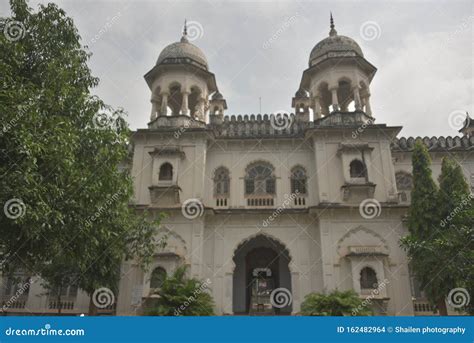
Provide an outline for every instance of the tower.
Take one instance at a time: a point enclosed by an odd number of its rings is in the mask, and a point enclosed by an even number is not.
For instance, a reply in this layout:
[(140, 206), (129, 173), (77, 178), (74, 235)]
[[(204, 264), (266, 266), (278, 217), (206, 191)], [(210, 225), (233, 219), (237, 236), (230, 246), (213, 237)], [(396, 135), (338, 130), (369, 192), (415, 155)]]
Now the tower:
[(310, 102), (313, 109), (314, 119), (318, 119), (335, 111), (345, 112), (350, 111), (363, 111), (369, 116), (373, 116), (370, 104), (370, 83), (376, 71), (375, 67), (366, 60), (359, 45), (351, 38), (338, 34), (335, 28), (334, 21), (331, 13), (329, 36), (315, 45), (311, 52), (309, 60), (309, 68), (304, 71), (299, 89), (309, 91)]
[[(210, 107), (209, 96), (213, 93), (219, 94), (214, 74), (210, 72), (207, 59), (202, 50), (188, 40), (186, 22), (185, 23), (182, 37), (179, 41), (166, 46), (160, 53), (155, 66), (144, 76), (151, 92), (151, 112), (149, 125), (156, 125), (155, 122), (162, 117), (174, 117), (187, 116), (199, 122), (206, 123), (206, 116)], [(164, 121), (158, 125), (167, 125), (169, 121)]]

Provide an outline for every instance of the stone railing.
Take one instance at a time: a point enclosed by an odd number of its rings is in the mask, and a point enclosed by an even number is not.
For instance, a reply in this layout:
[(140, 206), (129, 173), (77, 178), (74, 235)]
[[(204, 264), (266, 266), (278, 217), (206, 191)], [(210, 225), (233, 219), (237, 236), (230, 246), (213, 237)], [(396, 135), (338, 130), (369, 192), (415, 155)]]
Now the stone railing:
[(422, 316), (430, 316), (434, 315), (434, 306), (429, 303), (428, 301), (420, 300), (415, 300), (413, 301), (414, 311), (415, 315)]
[(470, 138), (466, 136), (462, 137), (457, 136), (453, 137), (450, 136), (446, 137), (440, 136), (442, 137), (423, 137), (425, 138), (417, 137), (412, 137), (404, 138), (406, 137), (397, 138), (393, 140), (391, 145), (392, 151), (412, 151), (414, 147), (416, 140), (420, 139), (424, 144), (430, 151), (462, 150), (466, 150), (473, 149), (474, 145), (474, 136)]
[(219, 123), (214, 123), (210, 125), (218, 137), (254, 137), (277, 136), (302, 136), (306, 123), (296, 122), (295, 115), (293, 114), (282, 115), (277, 117), (273, 115), (261, 114), (253, 115), (224, 116), (222, 121)]

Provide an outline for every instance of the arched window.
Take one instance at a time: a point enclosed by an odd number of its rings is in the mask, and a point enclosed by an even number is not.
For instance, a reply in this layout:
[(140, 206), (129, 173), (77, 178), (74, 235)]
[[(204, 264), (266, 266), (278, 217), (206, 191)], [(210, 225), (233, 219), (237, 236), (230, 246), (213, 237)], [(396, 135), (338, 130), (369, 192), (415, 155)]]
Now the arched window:
[(373, 269), (369, 267), (366, 267), (361, 270), (360, 275), (360, 285), (361, 289), (374, 289), (378, 287), (378, 282), (376, 274), (374, 270), (375, 269)]
[(167, 274), (165, 269), (161, 267), (156, 267), (153, 271), (151, 275), (150, 282), (150, 288), (154, 289), (158, 288), (162, 288), (161, 287), (163, 283), (166, 278)]
[(266, 194), (271, 195), (275, 194), (276, 189), (275, 182), (275, 177), (273, 172), (274, 168), (270, 164), (264, 163), (257, 163), (248, 167), (245, 179), (245, 195), (264, 195)]
[(365, 166), (363, 162), (357, 159), (354, 159), (350, 164), (350, 177), (353, 178), (366, 178), (367, 176), (367, 171)]
[(297, 193), (302, 194), (306, 194), (307, 192), (307, 178), (305, 170), (301, 167), (296, 167), (292, 169), (291, 174), (291, 191), (293, 194)]
[(160, 168), (159, 175), (159, 180), (162, 181), (171, 181), (173, 177), (173, 168), (171, 164), (166, 162), (167, 163), (162, 164)]
[(403, 171), (400, 171), (396, 173), (396, 179), (397, 189), (400, 190), (411, 190), (413, 187), (413, 180), (412, 175), (408, 173)]
[(214, 180), (214, 194), (217, 196), (228, 196), (229, 194), (230, 184), (230, 180), (229, 173), (228, 169), (224, 167), (220, 167), (215, 171)]

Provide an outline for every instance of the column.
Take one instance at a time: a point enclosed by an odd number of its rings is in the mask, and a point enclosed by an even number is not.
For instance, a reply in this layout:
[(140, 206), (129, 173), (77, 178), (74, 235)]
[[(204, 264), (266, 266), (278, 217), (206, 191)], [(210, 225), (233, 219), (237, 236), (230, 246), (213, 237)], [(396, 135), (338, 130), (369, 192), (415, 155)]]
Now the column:
[(152, 107), (150, 117), (150, 121), (152, 121), (157, 118), (158, 112), (158, 99), (153, 95), (150, 101), (151, 101)]
[(354, 99), (355, 105), (355, 109), (358, 110), (362, 110), (360, 95), (359, 88), (360, 87), (356, 86), (353, 89)]
[(372, 117), (372, 112), (369, 99), (370, 98), (370, 94), (367, 94), (365, 98), (365, 110), (366, 114)]
[(162, 93), (162, 98), (160, 114), (161, 116), (165, 116), (167, 115), (168, 97), (168, 93)]
[(185, 91), (182, 94), (182, 101), (181, 114), (186, 115), (188, 115), (189, 111), (188, 106), (188, 98), (189, 92)]
[(333, 111), (335, 111), (339, 110), (339, 107), (337, 93), (337, 87), (333, 87), (335, 88), (331, 88), (332, 97), (332, 101)]
[(321, 118), (321, 111), (320, 100), (320, 96), (318, 95), (317, 94), (314, 98), (314, 106), (313, 110), (314, 112), (314, 116), (313, 120)]

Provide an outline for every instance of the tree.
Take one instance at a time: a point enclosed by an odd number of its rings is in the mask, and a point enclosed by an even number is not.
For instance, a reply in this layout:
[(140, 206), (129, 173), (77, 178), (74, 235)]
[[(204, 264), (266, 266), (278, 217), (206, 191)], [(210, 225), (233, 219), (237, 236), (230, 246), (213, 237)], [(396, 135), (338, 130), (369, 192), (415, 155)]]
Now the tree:
[(307, 316), (346, 316), (351, 315), (362, 316), (371, 315), (372, 311), (367, 307), (368, 302), (364, 303), (364, 301), (352, 290), (342, 292), (336, 290), (327, 295), (318, 293), (311, 293), (305, 296), (305, 298), (301, 305), (301, 314)]
[(162, 286), (157, 290), (155, 295), (157, 299), (151, 303), (147, 311), (147, 315), (160, 316), (207, 316), (214, 315), (214, 302), (210, 294), (206, 292), (209, 282), (203, 282), (193, 278), (186, 278), (186, 267), (180, 267), (174, 272), (172, 276), (167, 276), (163, 282)]
[(444, 275), (439, 272), (439, 257), (434, 249), (433, 243), (436, 238), (440, 221), (438, 206), (438, 188), (432, 178), (431, 163), (431, 158), (425, 146), (422, 141), (417, 140), (412, 156), (413, 178), (413, 187), (411, 204), (408, 213), (408, 225), (409, 233), (406, 237), (402, 238), (401, 243), (410, 258), (410, 266), (417, 279), (420, 283), (420, 287), (425, 293), (427, 297), (432, 303), (436, 304), (441, 314), (446, 315), (447, 312), (445, 300), (446, 290), (446, 280)]
[[(442, 164), (442, 169), (440, 177), (439, 206), (439, 211), (441, 219), (438, 237), (433, 242), (434, 248), (437, 253), (445, 262), (443, 266), (443, 273), (447, 280), (445, 289), (447, 293), (454, 288), (465, 288), (470, 295), (474, 294), (474, 209), (474, 197), (470, 192), (469, 186), (465, 178), (460, 165), (454, 160), (448, 157), (444, 157)], [(464, 309), (471, 314), (474, 312), (474, 307), (472, 302)], [(453, 301), (456, 299), (447, 299)]]
[(472, 243), (473, 232), (472, 221), (473, 215), (472, 197), (470, 197), (469, 189), (459, 165), (447, 157), (443, 159), (439, 191), (432, 179), (429, 154), (422, 142), (418, 141), (415, 146), (412, 158), (414, 181), (414, 188), (412, 192), (412, 200), (408, 216), (409, 235), (401, 240), (402, 245), (406, 250), (411, 260), (411, 267), (416, 277), (420, 283), (420, 287), (432, 303), (437, 305), (440, 315), (447, 315), (447, 309), (445, 300), (450, 291), (459, 285), (464, 285), (469, 288), (468, 283), (472, 280), (473, 272), (472, 262), (474, 249)]
[(3, 126), (0, 135), (0, 203), (5, 210), (0, 217), (0, 249), (3, 272), (8, 273), (20, 268), (30, 273), (43, 276), (52, 289), (62, 286), (62, 280), (70, 280), (73, 276), (80, 287), (90, 294), (98, 287), (115, 288), (119, 277), (119, 267), (124, 258), (136, 258), (145, 264), (150, 260), (154, 247), (154, 239), (160, 216), (148, 219), (148, 213), (137, 214), (130, 206), (133, 190), (130, 172), (120, 170), (119, 165), (129, 162), (130, 133), (123, 110), (113, 109), (91, 93), (91, 89), (98, 85), (99, 80), (93, 76), (87, 64), (90, 54), (81, 46), (79, 34), (71, 18), (67, 17), (64, 11), (53, 4), (40, 5), (37, 13), (32, 12), (24, 0), (10, 0), (12, 17), (0, 19), (0, 73), (2, 80), (0, 87), (0, 110)]

